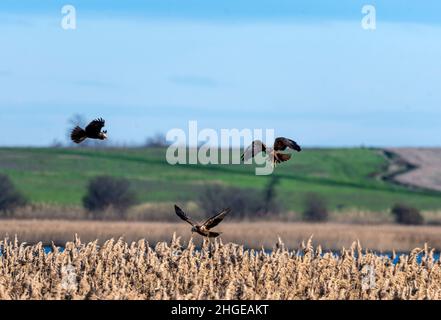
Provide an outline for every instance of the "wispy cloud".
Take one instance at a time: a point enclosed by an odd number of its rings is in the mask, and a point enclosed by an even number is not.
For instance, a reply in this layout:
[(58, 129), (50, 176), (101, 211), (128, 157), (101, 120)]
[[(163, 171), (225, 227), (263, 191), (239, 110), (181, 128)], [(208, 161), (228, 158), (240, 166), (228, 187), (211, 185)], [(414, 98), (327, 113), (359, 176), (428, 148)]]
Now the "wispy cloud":
[(182, 85), (192, 86), (209, 87), (216, 87), (220, 84), (217, 81), (209, 77), (202, 76), (186, 75), (175, 75), (170, 77), (169, 76), (169, 81), (175, 84)]
[(24, 27), (28, 28), (35, 27), (35, 17), (33, 16), (23, 14), (23, 15), (16, 13), (3, 13), (0, 7), (0, 26), (6, 26), (4, 25)]
[(0, 77), (8, 77), (12, 75), (12, 72), (10, 70), (6, 70), (0, 69)]
[(107, 88), (105, 89), (112, 88), (117, 88), (118, 86), (117, 84), (110, 82), (103, 81), (99, 80), (85, 79), (81, 79), (83, 80), (79, 80), (73, 81), (73, 84), (77, 86), (84, 87)]

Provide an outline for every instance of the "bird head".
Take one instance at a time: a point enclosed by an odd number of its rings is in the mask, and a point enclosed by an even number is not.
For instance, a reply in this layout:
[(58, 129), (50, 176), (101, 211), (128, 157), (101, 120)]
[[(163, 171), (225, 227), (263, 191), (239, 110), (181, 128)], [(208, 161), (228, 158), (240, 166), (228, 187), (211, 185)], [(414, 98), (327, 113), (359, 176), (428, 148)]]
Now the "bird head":
[(196, 226), (193, 226), (191, 230), (192, 234), (193, 233), (197, 231)]
[(100, 133), (100, 138), (103, 140), (107, 139), (107, 130), (105, 130)]

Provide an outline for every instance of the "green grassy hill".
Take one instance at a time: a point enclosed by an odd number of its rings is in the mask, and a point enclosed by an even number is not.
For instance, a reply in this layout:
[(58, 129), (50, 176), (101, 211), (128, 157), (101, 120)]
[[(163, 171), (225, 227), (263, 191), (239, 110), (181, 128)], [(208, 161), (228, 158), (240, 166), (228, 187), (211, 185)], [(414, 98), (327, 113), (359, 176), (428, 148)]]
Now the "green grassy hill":
[[(238, 165), (179, 165), (173, 166), (165, 162), (165, 149), (102, 149), (26, 148), (0, 148), (0, 172), (8, 174), (19, 189), (33, 202), (38, 202), (69, 205), (80, 205), (89, 178), (103, 174), (127, 178), (132, 181), (140, 201), (182, 201), (196, 199), (199, 192), (206, 184), (219, 183), (245, 188), (261, 189), (268, 182), (269, 176), (254, 176), (254, 166)], [(333, 208), (355, 207), (373, 210), (388, 209), (393, 203), (401, 201), (414, 205), (421, 209), (441, 209), (441, 197), (439, 193), (409, 190), (374, 178), (373, 173), (381, 172), (387, 165), (387, 160), (377, 151), (369, 149), (353, 148), (351, 149), (307, 149), (300, 153), (295, 154), (292, 160), (276, 168), (275, 174), (281, 177), (281, 182), (278, 187), (278, 195), (288, 209), (300, 209), (305, 192), (317, 192), (325, 197)]]

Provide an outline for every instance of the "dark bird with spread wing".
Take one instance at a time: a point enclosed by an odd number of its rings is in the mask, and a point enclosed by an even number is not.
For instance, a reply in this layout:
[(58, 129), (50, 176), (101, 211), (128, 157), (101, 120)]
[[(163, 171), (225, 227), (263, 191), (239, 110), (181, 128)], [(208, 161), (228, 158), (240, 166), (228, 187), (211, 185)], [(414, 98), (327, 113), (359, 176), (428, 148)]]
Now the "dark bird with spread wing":
[(101, 131), (105, 124), (105, 119), (99, 118), (94, 120), (87, 125), (85, 129), (80, 128), (82, 127), (77, 126), (73, 129), (71, 133), (71, 137), (72, 141), (76, 143), (80, 143), (86, 139), (86, 138), (103, 140), (107, 139), (107, 130)]
[(284, 151), (288, 148), (299, 152), (303, 149), (294, 141), (290, 139), (282, 137), (275, 138), (275, 141), (273, 147), (267, 147), (262, 141), (258, 140), (253, 141), (251, 145), (247, 147), (241, 157), (241, 161), (246, 161), (252, 158), (261, 152), (266, 154), (273, 165), (289, 160), (291, 158), (291, 154), (282, 153), (281, 151)]
[(198, 224), (188, 217), (184, 211), (175, 204), (175, 211), (178, 216), (183, 220), (187, 222), (192, 225), (191, 231), (199, 234), (205, 237), (210, 237), (215, 238), (221, 234), (217, 232), (210, 231), (210, 229), (218, 225), (231, 210), (228, 208), (223, 210), (214, 216), (210, 218), (201, 224)]

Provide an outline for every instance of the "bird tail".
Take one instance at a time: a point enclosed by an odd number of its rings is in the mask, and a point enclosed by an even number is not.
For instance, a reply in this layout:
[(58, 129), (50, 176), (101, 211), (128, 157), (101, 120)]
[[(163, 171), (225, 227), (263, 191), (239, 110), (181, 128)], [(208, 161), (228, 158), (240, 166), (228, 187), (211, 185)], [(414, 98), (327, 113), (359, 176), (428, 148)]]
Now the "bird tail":
[(209, 231), (208, 233), (208, 237), (213, 238), (219, 237), (218, 236), (222, 233), (218, 232)]
[(78, 126), (77, 126), (72, 130), (71, 135), (71, 137), (72, 141), (76, 143), (80, 143), (86, 139), (87, 138), (86, 131), (81, 128)]
[(287, 161), (291, 158), (291, 154), (286, 154), (278, 153), (276, 157), (274, 158), (274, 162), (275, 164), (279, 164), (279, 163)]

